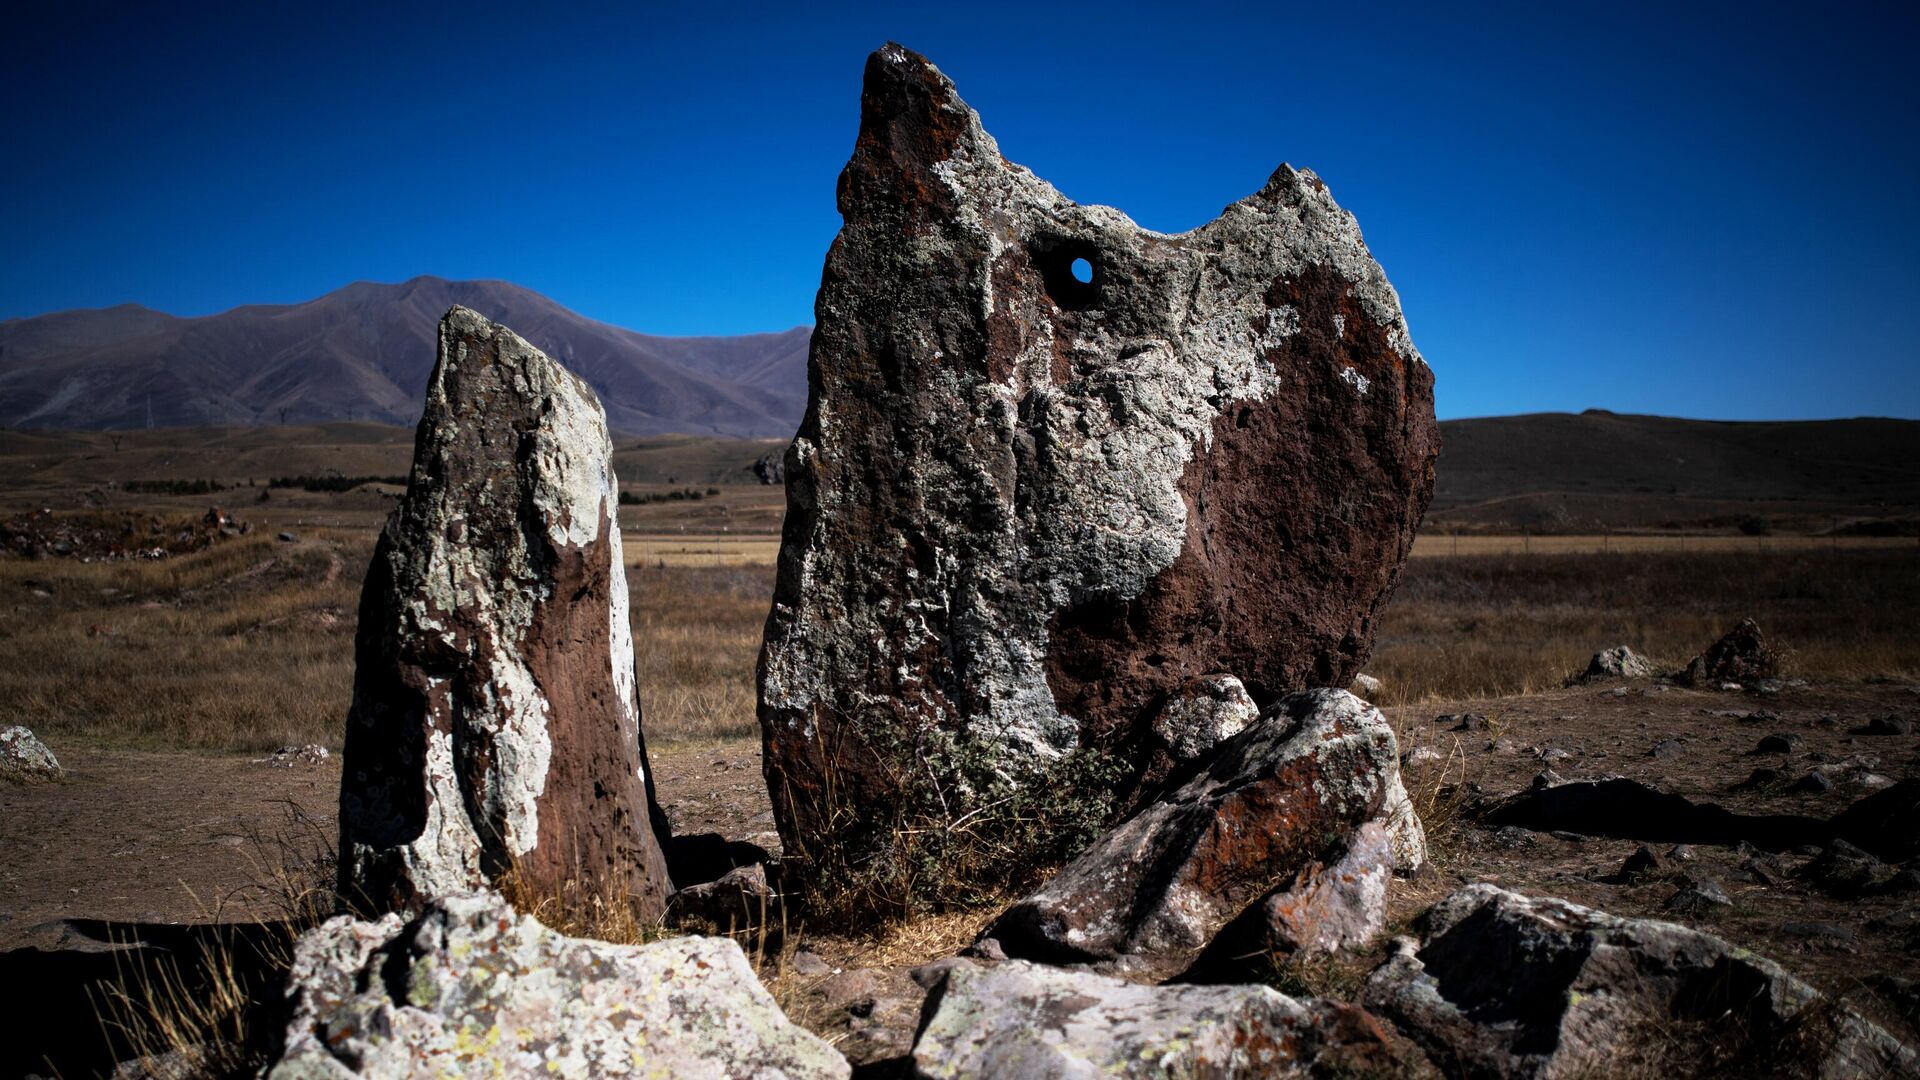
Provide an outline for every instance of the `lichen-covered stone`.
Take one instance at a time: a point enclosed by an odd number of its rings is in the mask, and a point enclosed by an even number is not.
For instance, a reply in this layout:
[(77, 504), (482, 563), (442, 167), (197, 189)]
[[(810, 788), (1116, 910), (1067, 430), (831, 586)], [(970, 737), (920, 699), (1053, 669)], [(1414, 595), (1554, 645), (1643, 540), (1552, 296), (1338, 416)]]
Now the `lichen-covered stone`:
[(0, 779), (22, 783), (29, 783), (56, 780), (64, 777), (65, 773), (52, 752), (30, 729), (22, 725), (11, 725), (0, 729)]
[(1657, 666), (1650, 660), (1633, 651), (1629, 646), (1623, 644), (1603, 650), (1592, 657), (1586, 670), (1575, 677), (1570, 681), (1585, 683), (1619, 678), (1632, 679), (1654, 677), (1658, 672)]
[[(1425, 858), (1416, 817), (1395, 822), (1396, 799), (1404, 800), (1392, 730), (1377, 710), (1344, 691), (1322, 690), (1290, 695), (1264, 712), (1257, 723), (1221, 746), (1200, 775), (1112, 830), (1035, 892), (1008, 910), (985, 932), (1010, 956), (1053, 962), (1096, 962), (1134, 973), (1160, 973), (1183, 968), (1231, 919), (1311, 867), (1336, 863), (1349, 851), (1368, 849), (1362, 831), (1373, 822), (1382, 848), (1394, 852), (1393, 829), (1403, 832), (1398, 848), (1411, 865)], [(1315, 928), (1301, 921), (1291, 931), (1304, 940), (1342, 939), (1347, 931)], [(1312, 904), (1296, 913), (1309, 920)]]
[(1457, 891), (1430, 910), (1424, 945), (1402, 939), (1394, 956), (1369, 978), (1363, 1001), (1423, 1046), (1447, 1075), (1498, 1077), (1638, 1075), (1912, 1076), (1920, 1064), (1913, 1051), (1843, 1005), (1830, 1001), (1771, 962), (1705, 933), (1666, 922), (1622, 918), (1557, 899), (1527, 897), (1481, 883)]
[(1239, 680), (1230, 675), (1216, 675), (1189, 680), (1170, 694), (1154, 720), (1153, 729), (1176, 760), (1190, 761), (1203, 756), (1221, 742), (1238, 734), (1257, 718), (1259, 710)]
[(289, 1021), (282, 1058), (268, 1073), (275, 1080), (363, 1077), (655, 1077), (769, 1080), (848, 1077), (850, 1066), (830, 1046), (787, 1020), (752, 970), (738, 944), (725, 938), (680, 937), (637, 946), (570, 938), (517, 913), (496, 893), (484, 892), (441, 897), (409, 920), (394, 912), (373, 923), (339, 916), (300, 938), (289, 978)]
[(1016, 960), (986, 968), (962, 960), (947, 965), (943, 979), (933, 988), (912, 1053), (914, 1075), (927, 1080), (1001, 1077), (1043, 1080), (1090, 1077), (1296, 1077), (1334, 1075), (1388, 1075), (1395, 1071), (1393, 1053), (1376, 1021), (1358, 1008), (1319, 1001), (1298, 1001), (1265, 986), (1144, 986), (1083, 971), (1065, 971)]
[(1430, 495), (1438, 446), (1430, 372), (1412, 344), (1395, 295), (1353, 222), (1314, 175), (1282, 165), (1263, 188), (1196, 230), (1172, 236), (1143, 229), (1112, 208), (1079, 205), (1005, 157), (950, 82), (922, 56), (890, 44), (867, 61), (858, 139), (837, 191), (844, 224), (826, 259), (811, 348), (809, 408), (786, 459), (788, 512), (759, 675), (767, 774), (786, 852), (800, 864), (829, 849), (858, 864), (888, 843), (901, 784), (915, 782), (916, 733), (937, 728), (990, 748), (994, 775), (1042, 776), (1044, 764), (1073, 748), (1095, 748), (1124, 762), (1123, 796), (1143, 800), (1173, 763), (1151, 728), (1168, 694), (1190, 677), (1229, 672), (1263, 705), (1294, 689), (1347, 685), (1369, 652), (1376, 611), (1396, 579)]
[(340, 885), (351, 901), (370, 911), (416, 907), (426, 899), (512, 878), (516, 892), (534, 897), (625, 899), (641, 919), (658, 918), (671, 887), (660, 846), (666, 822), (654, 804), (640, 725), (611, 448), (601, 406), (588, 385), (505, 328), (457, 307), (443, 321), (407, 493), (380, 536), (359, 604), (355, 680), (342, 764)]

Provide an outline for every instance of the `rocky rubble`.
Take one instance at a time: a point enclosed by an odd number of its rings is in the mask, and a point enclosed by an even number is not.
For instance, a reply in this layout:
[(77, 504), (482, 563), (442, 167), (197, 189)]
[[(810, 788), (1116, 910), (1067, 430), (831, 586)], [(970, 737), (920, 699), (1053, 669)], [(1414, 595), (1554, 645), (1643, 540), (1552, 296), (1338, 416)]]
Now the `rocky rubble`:
[[(1190, 678), (1229, 673), (1262, 705), (1295, 688), (1347, 685), (1368, 655), (1376, 610), (1395, 581), (1431, 493), (1438, 442), (1429, 369), (1413, 347), (1395, 295), (1353, 222), (1314, 174), (1286, 166), (1211, 223), (1177, 236), (1144, 231), (1114, 209), (1076, 204), (1004, 156), (949, 80), (921, 56), (891, 44), (868, 60), (858, 137), (838, 190), (843, 227), (826, 260), (811, 348), (809, 411), (785, 460), (788, 503), (773, 606), (758, 672), (768, 780), (786, 851), (804, 869), (825, 853), (858, 866), (886, 858), (894, 817), (926, 731), (967, 738), (980, 772), (1040, 786), (1047, 764), (1080, 747), (1112, 755), (1122, 764), (1121, 794), (1143, 800), (1175, 763), (1152, 725), (1167, 697)], [(953, 793), (982, 788), (958, 777)]]
[(299, 940), (291, 975), (284, 1053), (268, 1074), (274, 1080), (315, 1080), (344, 1077), (564, 1077), (635, 1076), (767, 1080), (849, 1077), (850, 1067), (830, 1046), (786, 1019), (733, 940), (685, 936), (642, 945), (618, 945), (564, 936), (516, 912), (495, 892), (441, 896), (410, 919), (393, 912), (374, 923), (339, 915)]
[(1654, 662), (1635, 652), (1626, 644), (1612, 647), (1594, 655), (1585, 670), (1573, 678), (1570, 682), (1587, 683), (1613, 679), (1633, 679), (1654, 677), (1660, 673)]
[[(1257, 902), (1268, 901), (1266, 921), (1277, 934), (1327, 948), (1378, 925), (1385, 884), (1381, 859), (1413, 868), (1424, 860), (1424, 843), (1402, 788), (1393, 733), (1376, 709), (1343, 691), (1322, 690), (1290, 695), (1266, 710), (1255, 724), (1225, 743), (1192, 779), (1101, 838), (1039, 889), (1007, 911), (985, 933), (1008, 956), (1055, 962), (1095, 962), (1136, 973), (1182, 968), (1230, 921)], [(1317, 867), (1339, 867), (1367, 884), (1316, 887)], [(1330, 913), (1352, 901), (1373, 913), (1355, 916), (1351, 929), (1336, 926)]]
[(251, 532), (251, 524), (237, 519), (216, 506), (197, 517), (168, 518), (122, 511), (87, 511), (61, 514), (46, 508), (0, 521), (0, 551), (31, 558), (69, 558), (85, 562), (137, 559), (157, 560), (204, 550), (223, 540)]
[(1529, 1077), (1651, 1073), (1853, 1076), (1912, 1075), (1920, 1064), (1913, 1052), (1847, 1007), (1828, 1000), (1772, 963), (1707, 934), (1664, 922), (1620, 918), (1554, 898), (1530, 898), (1482, 883), (1448, 896), (1428, 913), (1424, 941), (1401, 940), (1394, 956), (1368, 979), (1364, 1002), (1419, 1042), (1448, 1076)]
[(610, 443), (601, 406), (589, 386), (507, 329), (457, 307), (440, 323), (439, 358), (430, 381), (408, 491), (381, 534), (361, 597), (354, 687), (342, 759), (340, 888), (366, 911), (416, 908), (428, 899), (512, 878), (517, 891), (535, 897), (618, 897), (643, 921), (659, 918), (671, 887), (660, 844), (668, 829), (653, 799), (640, 723)]

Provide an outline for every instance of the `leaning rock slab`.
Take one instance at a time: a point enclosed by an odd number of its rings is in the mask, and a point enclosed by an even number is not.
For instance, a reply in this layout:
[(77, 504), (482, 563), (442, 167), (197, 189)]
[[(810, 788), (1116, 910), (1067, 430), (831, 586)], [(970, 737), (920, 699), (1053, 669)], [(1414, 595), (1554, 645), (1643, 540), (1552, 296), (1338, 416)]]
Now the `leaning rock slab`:
[(601, 406), (588, 385), (502, 326), (457, 306), (443, 320), (407, 493), (381, 534), (363, 590), (356, 639), (356, 673), (342, 764), (340, 874), (343, 894), (370, 911), (412, 908), (432, 897), (513, 878), (516, 890), (541, 899), (585, 894), (628, 901), (640, 919), (658, 918), (671, 887), (659, 840), (667, 829), (653, 802), (640, 726), (610, 443)]
[(1298, 1001), (1265, 986), (1144, 986), (1086, 972), (1069, 972), (1016, 960), (986, 968), (960, 960), (951, 964), (930, 994), (912, 1054), (915, 1077), (927, 1078), (1019, 1077), (1028, 1080), (1091, 1077), (1296, 1077), (1328, 1075), (1388, 1075), (1396, 1071), (1393, 1052), (1376, 1021), (1358, 1008), (1319, 1001)]
[(53, 754), (29, 728), (21, 725), (12, 725), (0, 729), (0, 779), (22, 783), (30, 783), (57, 780), (65, 776), (65, 772)]
[[(844, 225), (826, 259), (811, 347), (808, 412), (785, 459), (788, 511), (758, 680), (767, 774), (786, 853), (802, 862), (828, 852), (858, 865), (887, 849), (901, 786), (926, 773), (912, 756), (928, 729), (964, 735), (978, 746), (982, 772), (1040, 783), (1041, 767), (1072, 748), (1093, 747), (1122, 760), (1122, 796), (1137, 803), (1172, 765), (1151, 728), (1162, 701), (1188, 678), (1230, 672), (1263, 705), (1296, 688), (1347, 685), (1368, 655), (1378, 609), (1395, 582), (1431, 493), (1438, 442), (1430, 371), (1412, 344), (1394, 292), (1354, 223), (1313, 174), (1282, 165), (1263, 188), (1187, 234), (1155, 234), (1110, 208), (1079, 205), (1005, 157), (950, 81), (921, 56), (891, 44), (868, 59), (857, 143), (837, 189)], [(952, 794), (985, 788), (960, 777)]]
[[(1105, 835), (1042, 887), (1001, 916), (986, 932), (1010, 956), (1053, 962), (1096, 962), (1139, 973), (1179, 969), (1241, 912), (1315, 863), (1336, 863), (1369, 823), (1376, 823), (1383, 846), (1391, 849), (1396, 799), (1404, 800), (1392, 730), (1377, 710), (1344, 691), (1320, 690), (1291, 695), (1264, 712), (1256, 724), (1223, 745), (1201, 774)], [(1403, 848), (1423, 849), (1410, 809), (1403, 830)], [(1320, 931), (1302, 923), (1296, 932), (1311, 941)]]
[(1884, 1031), (1787, 974), (1779, 966), (1708, 934), (1665, 922), (1621, 918), (1556, 899), (1530, 898), (1482, 883), (1456, 892), (1431, 909), (1424, 945), (1402, 939), (1395, 955), (1369, 978), (1363, 1001), (1422, 1045), (1449, 1076), (1542, 1077), (1639, 1074), (1668, 1069), (1673, 1075), (1742, 1074), (1742, 1064), (1763, 1075), (1873, 1076), (1914, 1074), (1920, 1059)]
[(635, 947), (567, 937), (515, 912), (499, 894), (482, 892), (440, 898), (409, 921), (392, 912), (376, 923), (340, 916), (301, 937), (289, 978), (289, 1021), (283, 1056), (268, 1074), (275, 1080), (345, 1077), (587, 1077), (614, 1076), (781, 1080), (848, 1077), (850, 1066), (830, 1046), (787, 1020), (755, 975), (738, 945), (723, 938), (681, 937)]

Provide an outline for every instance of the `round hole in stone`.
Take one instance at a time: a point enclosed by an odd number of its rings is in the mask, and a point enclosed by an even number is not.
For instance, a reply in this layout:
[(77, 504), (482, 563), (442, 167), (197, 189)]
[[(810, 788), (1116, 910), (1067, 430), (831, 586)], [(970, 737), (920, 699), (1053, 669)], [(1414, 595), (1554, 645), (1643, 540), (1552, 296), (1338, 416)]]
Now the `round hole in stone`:
[(1093, 265), (1087, 258), (1080, 257), (1072, 260), (1070, 271), (1075, 280), (1084, 284), (1090, 284), (1093, 279)]

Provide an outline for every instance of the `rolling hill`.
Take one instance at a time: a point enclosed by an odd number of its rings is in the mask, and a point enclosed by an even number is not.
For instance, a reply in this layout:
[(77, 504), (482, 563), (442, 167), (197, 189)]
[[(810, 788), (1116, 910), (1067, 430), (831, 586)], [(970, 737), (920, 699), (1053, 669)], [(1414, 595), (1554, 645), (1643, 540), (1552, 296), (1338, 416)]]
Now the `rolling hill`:
[(640, 436), (672, 432), (741, 437), (790, 436), (806, 403), (805, 368), (810, 328), (734, 337), (674, 338), (650, 336), (588, 319), (530, 290), (507, 283), (418, 277), (399, 284), (355, 283), (303, 304), (246, 306), (206, 317), (180, 318), (134, 305), (57, 313), (0, 323), (0, 427), (98, 430), (155, 427), (280, 425), (354, 421), (409, 424), (416, 420), (434, 358), (437, 320), (454, 304), (462, 304), (510, 327), (587, 379), (600, 395), (615, 430)]

